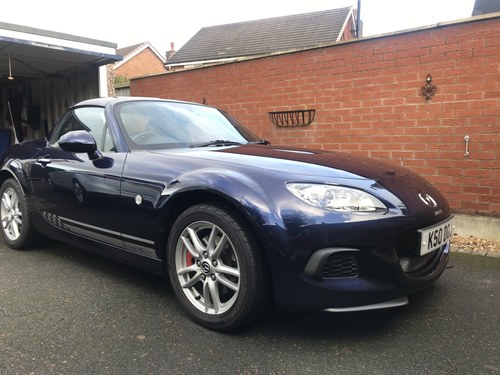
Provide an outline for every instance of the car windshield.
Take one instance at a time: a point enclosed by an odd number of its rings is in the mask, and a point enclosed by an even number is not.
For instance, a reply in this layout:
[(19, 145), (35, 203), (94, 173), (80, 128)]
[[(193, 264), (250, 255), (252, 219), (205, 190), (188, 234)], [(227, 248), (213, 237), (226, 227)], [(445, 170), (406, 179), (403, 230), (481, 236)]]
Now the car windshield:
[(222, 111), (214, 108), (201, 105), (186, 103), (149, 100), (150, 101), (136, 101), (118, 104), (115, 108), (115, 113), (131, 149), (154, 149), (184, 147), (212, 147), (259, 142), (259, 138), (252, 133), (232, 117)]

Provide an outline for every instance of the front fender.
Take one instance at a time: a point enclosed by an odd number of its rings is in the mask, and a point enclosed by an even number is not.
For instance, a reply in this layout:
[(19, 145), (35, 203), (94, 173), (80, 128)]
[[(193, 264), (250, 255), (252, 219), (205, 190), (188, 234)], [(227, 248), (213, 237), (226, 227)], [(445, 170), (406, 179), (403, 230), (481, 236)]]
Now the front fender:
[(262, 242), (266, 241), (266, 228), (273, 227), (285, 228), (279, 212), (275, 208), (271, 189), (265, 189), (270, 177), (261, 174), (244, 171), (240, 172), (218, 168), (204, 168), (182, 174), (168, 185), (162, 193), (163, 201), (162, 206), (169, 212), (175, 211), (176, 206), (184, 207), (196, 202), (204, 202), (209, 199), (225, 202), (235, 209), (245, 220)]
[(245, 174), (235, 171), (217, 168), (204, 168), (187, 172), (179, 176), (168, 184), (162, 192), (163, 197), (169, 198), (182, 193), (195, 190), (200, 190), (209, 191), (219, 195), (227, 197), (234, 201), (241, 202), (244, 196), (250, 192), (254, 192), (258, 194), (265, 194), (262, 188), (263, 180), (258, 182), (254, 179)]

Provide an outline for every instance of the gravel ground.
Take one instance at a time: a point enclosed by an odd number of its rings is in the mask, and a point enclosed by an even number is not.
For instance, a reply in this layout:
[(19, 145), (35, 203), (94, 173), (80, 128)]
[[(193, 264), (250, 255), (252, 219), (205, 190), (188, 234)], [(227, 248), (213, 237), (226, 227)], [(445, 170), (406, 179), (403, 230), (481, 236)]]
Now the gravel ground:
[(491, 256), (500, 258), (500, 240), (488, 240), (471, 236), (465, 237), (454, 235), (451, 242), (452, 246), (452, 250), (461, 253), (466, 253)]

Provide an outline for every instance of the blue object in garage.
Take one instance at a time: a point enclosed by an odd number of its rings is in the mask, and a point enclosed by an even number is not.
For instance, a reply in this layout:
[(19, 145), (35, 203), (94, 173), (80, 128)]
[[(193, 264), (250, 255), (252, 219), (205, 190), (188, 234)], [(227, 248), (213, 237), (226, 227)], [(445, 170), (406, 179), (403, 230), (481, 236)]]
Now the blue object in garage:
[(0, 129), (0, 154), (1, 156), (10, 145), (11, 143), (11, 130), (9, 129)]

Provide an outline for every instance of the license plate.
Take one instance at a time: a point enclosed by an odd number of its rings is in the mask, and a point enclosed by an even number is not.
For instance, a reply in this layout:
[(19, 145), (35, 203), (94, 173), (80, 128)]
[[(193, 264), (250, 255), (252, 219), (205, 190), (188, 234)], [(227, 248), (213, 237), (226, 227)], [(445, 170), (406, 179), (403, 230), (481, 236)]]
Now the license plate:
[(429, 228), (418, 230), (420, 234), (420, 254), (421, 256), (429, 253), (439, 248), (448, 242), (449, 242), (453, 234), (453, 218), (451, 218), (435, 226)]

